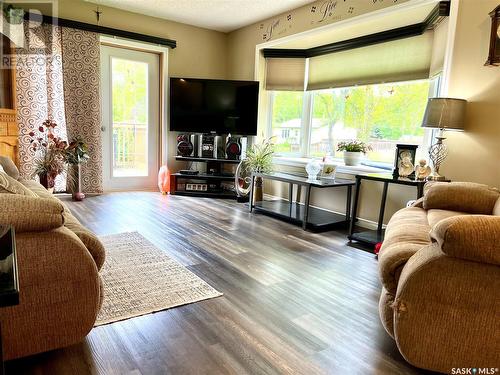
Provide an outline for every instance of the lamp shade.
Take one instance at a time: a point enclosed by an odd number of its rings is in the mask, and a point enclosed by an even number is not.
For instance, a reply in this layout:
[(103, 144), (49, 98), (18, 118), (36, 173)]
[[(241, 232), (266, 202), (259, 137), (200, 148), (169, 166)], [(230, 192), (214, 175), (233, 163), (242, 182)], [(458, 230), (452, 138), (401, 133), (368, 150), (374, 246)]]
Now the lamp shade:
[(456, 130), (463, 130), (464, 126), (465, 110), (466, 100), (462, 99), (448, 98), (430, 98), (428, 101), (424, 116), (422, 123), (422, 127), (443, 129)]

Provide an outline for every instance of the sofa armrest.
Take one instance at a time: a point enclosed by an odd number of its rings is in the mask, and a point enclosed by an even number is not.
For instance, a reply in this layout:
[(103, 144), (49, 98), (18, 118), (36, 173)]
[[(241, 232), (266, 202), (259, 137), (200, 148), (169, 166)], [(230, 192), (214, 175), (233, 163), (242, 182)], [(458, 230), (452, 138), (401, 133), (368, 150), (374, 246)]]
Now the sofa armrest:
[(406, 360), (417, 367), (450, 374), (452, 368), (490, 367), (498, 361), (500, 322), (498, 315), (500, 308), (500, 267), (490, 264), (469, 261), (448, 256), (441, 251), (439, 244), (434, 243), (418, 251), (406, 264), (401, 274), (394, 304), (394, 334), (399, 350)]
[(463, 212), (474, 214), (480, 214), (491, 215), (496, 202), (500, 194), (498, 190), (485, 185), (467, 182), (453, 182), (449, 183), (441, 182), (434, 182), (426, 184), (425, 193), (423, 203), (424, 210), (435, 209), (439, 209)]
[(64, 224), (64, 220), (63, 213), (64, 209), (61, 203), (54, 199), (34, 197), (12, 194), (0, 194), (0, 225), (13, 225), (17, 233), (33, 231), (35, 232), (44, 231), (48, 231), (60, 227)]
[(450, 256), (462, 259), (498, 265), (500, 265), (500, 253), (499, 249), (500, 237), (500, 216), (480, 215), (466, 215), (462, 216), (456, 216), (441, 220), (431, 230), (431, 238), (437, 242), (443, 252)]

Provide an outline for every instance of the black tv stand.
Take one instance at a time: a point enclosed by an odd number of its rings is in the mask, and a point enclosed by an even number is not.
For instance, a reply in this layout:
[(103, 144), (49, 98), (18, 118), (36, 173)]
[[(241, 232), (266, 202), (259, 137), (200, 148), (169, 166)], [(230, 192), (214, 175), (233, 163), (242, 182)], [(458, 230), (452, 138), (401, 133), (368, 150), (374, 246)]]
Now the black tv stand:
[[(234, 174), (224, 173), (222, 170), (222, 164), (226, 163), (231, 164), (239, 164), (239, 160), (224, 159), (191, 157), (176, 156), (176, 160), (183, 161), (207, 163), (207, 172), (194, 175), (175, 173), (171, 175), (170, 188), (171, 195), (178, 195), (198, 197), (223, 198), (228, 198), (237, 199), (234, 183)], [(212, 169), (212, 173), (208, 172)]]

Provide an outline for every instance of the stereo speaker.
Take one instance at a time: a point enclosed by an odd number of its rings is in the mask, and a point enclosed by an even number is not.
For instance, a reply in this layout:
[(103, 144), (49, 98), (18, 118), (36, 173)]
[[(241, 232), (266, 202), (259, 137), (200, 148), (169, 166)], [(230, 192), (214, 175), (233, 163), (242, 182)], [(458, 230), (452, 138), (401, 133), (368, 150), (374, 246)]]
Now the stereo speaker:
[(179, 156), (188, 157), (192, 155), (194, 148), (189, 136), (185, 134), (181, 134), (177, 136), (177, 155)]
[(228, 136), (226, 140), (225, 150), (226, 158), (230, 160), (240, 160), (245, 159), (246, 155), (247, 137), (234, 137)]

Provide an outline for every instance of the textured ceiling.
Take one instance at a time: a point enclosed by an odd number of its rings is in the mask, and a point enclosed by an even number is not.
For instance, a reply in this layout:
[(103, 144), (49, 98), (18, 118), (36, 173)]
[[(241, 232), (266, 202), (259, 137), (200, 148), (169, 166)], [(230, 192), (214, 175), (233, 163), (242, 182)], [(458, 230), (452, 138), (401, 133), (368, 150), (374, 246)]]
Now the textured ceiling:
[(121, 9), (150, 16), (162, 18), (192, 25), (224, 32), (228, 32), (250, 24), (254, 23), (313, 2), (315, 0), (86, 0), (102, 5)]

